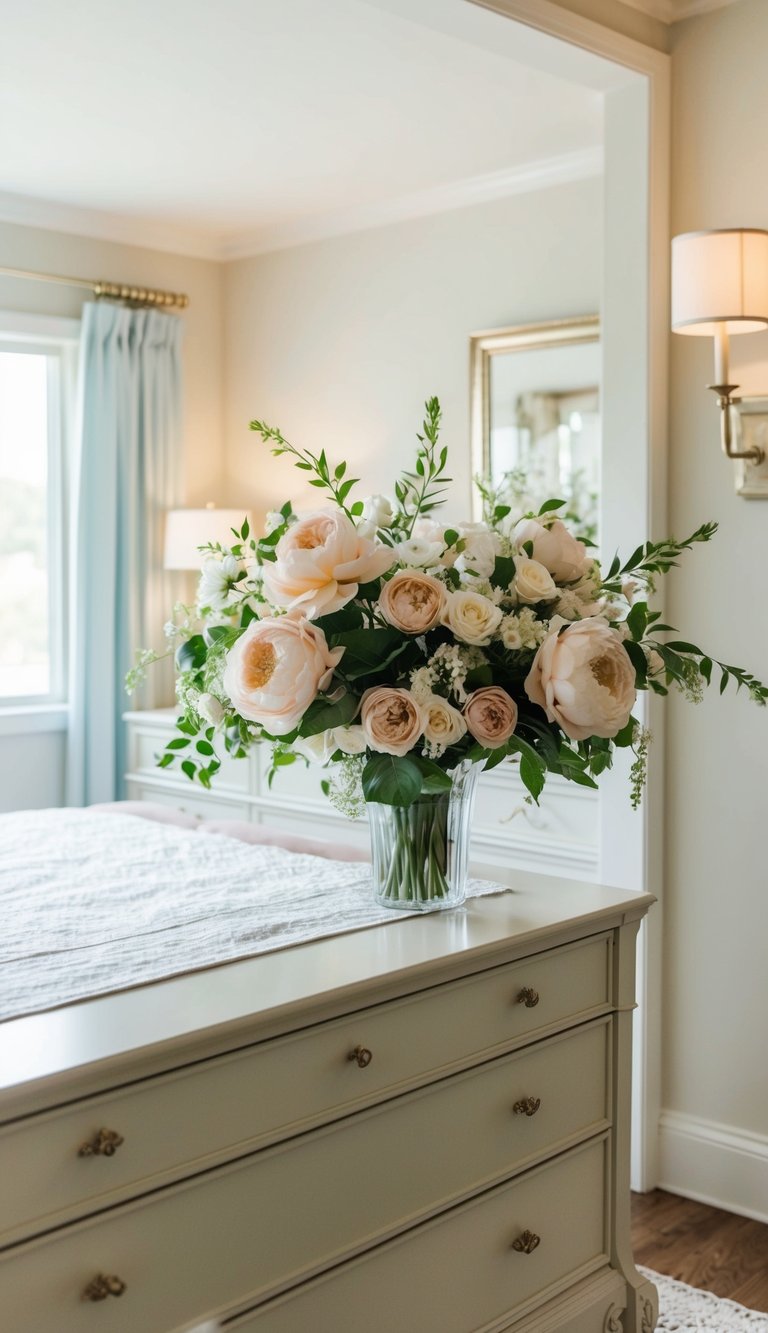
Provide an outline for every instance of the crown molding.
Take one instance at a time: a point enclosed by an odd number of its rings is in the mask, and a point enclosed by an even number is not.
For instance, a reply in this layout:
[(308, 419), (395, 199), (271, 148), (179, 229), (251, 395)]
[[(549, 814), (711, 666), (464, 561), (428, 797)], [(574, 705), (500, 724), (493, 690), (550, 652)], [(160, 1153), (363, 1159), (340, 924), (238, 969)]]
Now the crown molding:
[(281, 228), (248, 232), (233, 237), (222, 247), (221, 258), (225, 260), (241, 259), (335, 237), (464, 208), (517, 194), (533, 192), (573, 181), (603, 175), (603, 146), (596, 146), (518, 165), (498, 171), (373, 204), (338, 210), (301, 219)]
[(113, 213), (8, 193), (0, 191), (0, 221), (130, 246), (167, 252), (183, 256), (208, 260), (221, 259), (221, 239), (205, 231)]
[(668, 24), (672, 24), (682, 20), (729, 6), (737, 2), (737, 0), (621, 0), (624, 4), (649, 16)]
[(282, 227), (244, 231), (225, 237), (202, 230), (151, 221), (0, 192), (0, 221), (217, 262), (225, 262), (294, 247), (321, 240), (488, 202), (515, 194), (531, 192), (603, 174), (603, 149), (599, 146), (538, 160), (374, 204), (330, 211), (294, 221)]

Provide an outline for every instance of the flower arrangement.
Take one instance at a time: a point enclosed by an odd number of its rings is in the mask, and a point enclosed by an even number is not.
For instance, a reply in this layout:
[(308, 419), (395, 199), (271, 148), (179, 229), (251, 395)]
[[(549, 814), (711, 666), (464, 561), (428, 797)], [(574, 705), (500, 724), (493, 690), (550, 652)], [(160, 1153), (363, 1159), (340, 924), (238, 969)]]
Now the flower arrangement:
[[(632, 714), (638, 689), (665, 695), (673, 685), (694, 701), (717, 672), (721, 691), (732, 681), (764, 705), (767, 688), (745, 670), (717, 661), (675, 633), (648, 604), (647, 594), (686, 550), (713, 537), (717, 524), (706, 523), (683, 541), (645, 542), (623, 563), (616, 557), (606, 571), (557, 515), (564, 502), (548, 499), (536, 514), (518, 514), (483, 487), (484, 521), (449, 523), (437, 517), (448, 485), (446, 448), (439, 446), (440, 405), (435, 397), (427, 401), (414, 466), (396, 481), (393, 498), (352, 499), (358, 480), (347, 476), (346, 465), (294, 447), (275, 429), (258, 420), (250, 423), (277, 456), (289, 455), (325, 502), (302, 516), (287, 505), (269, 516), (267, 534), (256, 538), (245, 522), (229, 547), (206, 547), (196, 608), (178, 607), (166, 632), (176, 653), (180, 710), (176, 733), (158, 762), (163, 768), (179, 761), (185, 774), (209, 787), (224, 752), (240, 758), (255, 742), (272, 744), (273, 772), (301, 757), (328, 766), (326, 793), (345, 814), (357, 815), (367, 803), (396, 810), (400, 831), (390, 866), (388, 898), (434, 902), (449, 895), (439, 849), (451, 841), (446, 802), (454, 774), (515, 758), (530, 800), (538, 802), (549, 772), (591, 788), (610, 765), (616, 747), (632, 747), (632, 804), (640, 802), (649, 737)], [(144, 653), (129, 678), (132, 687), (154, 653)]]

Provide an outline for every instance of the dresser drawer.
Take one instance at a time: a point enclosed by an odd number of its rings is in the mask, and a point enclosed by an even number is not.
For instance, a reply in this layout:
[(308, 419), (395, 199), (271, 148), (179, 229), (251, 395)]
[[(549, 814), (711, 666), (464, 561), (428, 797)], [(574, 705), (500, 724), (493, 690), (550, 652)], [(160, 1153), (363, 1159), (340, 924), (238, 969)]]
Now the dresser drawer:
[[(425, 1199), (446, 1205), (447, 1185), (469, 1185), (494, 1155), (483, 1147), (483, 1100), (466, 1076), (456, 1080), (464, 1089), (415, 1095), (189, 1183), (64, 1230), (0, 1257), (0, 1303), (5, 1327), (17, 1333), (76, 1333), (102, 1325), (113, 1333), (164, 1333), (202, 1316), (246, 1308), (384, 1238), (395, 1221), (407, 1226), (423, 1217)], [(420, 1256), (416, 1268), (453, 1304), (452, 1284), (459, 1270), (476, 1306), (478, 1276), (483, 1286), (492, 1274), (492, 1296), (500, 1313), (553, 1285), (602, 1252), (603, 1140), (592, 1140), (586, 1151), (557, 1158), (557, 1163), (445, 1215), (446, 1220), (411, 1233), (393, 1253)], [(84, 1293), (99, 1273), (119, 1279), (126, 1288), (120, 1299), (108, 1298), (101, 1325)], [(356, 1322), (320, 1325), (331, 1333), (364, 1329), (447, 1328), (446, 1323)], [(542, 1235), (541, 1253), (517, 1254), (508, 1247), (526, 1227)], [(316, 1322), (279, 1316), (275, 1329), (319, 1329)], [(511, 1158), (518, 1126), (507, 1124)], [(467, 1162), (462, 1161), (462, 1141), (468, 1146)], [(368, 1261), (376, 1277), (377, 1259)]]
[[(484, 1195), (270, 1303), (234, 1325), (240, 1333), (360, 1333), (469, 1333), (495, 1326), (514, 1310), (523, 1315), (583, 1274), (607, 1262), (603, 1205), (606, 1179), (605, 1142), (599, 1139)], [(530, 1253), (514, 1251), (513, 1244), (526, 1230), (540, 1236), (540, 1244)]]
[(249, 820), (250, 804), (235, 797), (230, 799), (222, 794), (220, 798), (201, 791), (199, 787), (195, 788), (189, 782), (186, 787), (179, 783), (177, 787), (170, 782), (157, 785), (129, 776), (126, 780), (128, 799), (154, 802), (200, 819), (226, 819)]
[[(0, 1129), (0, 1245), (163, 1184), (193, 1169), (197, 1171), (446, 1074), (569, 1021), (608, 1009), (610, 936), (601, 936), (383, 1005), (224, 1057), (204, 1062)], [(81, 1146), (94, 1143), (103, 1129), (123, 1138), (114, 1155), (80, 1155)], [(517, 998), (523, 988), (535, 989), (540, 1001), (529, 1008)], [(370, 1052), (371, 1062), (360, 1068), (353, 1051)]]

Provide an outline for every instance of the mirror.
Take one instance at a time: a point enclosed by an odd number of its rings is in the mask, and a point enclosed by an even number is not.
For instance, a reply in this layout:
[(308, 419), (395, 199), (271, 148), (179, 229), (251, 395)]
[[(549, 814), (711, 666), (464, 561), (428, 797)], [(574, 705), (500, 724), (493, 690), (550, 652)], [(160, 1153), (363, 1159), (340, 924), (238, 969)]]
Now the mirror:
[(519, 326), (476, 334), (471, 337), (471, 420), (473, 473), (486, 481), (500, 501), (510, 504), (515, 512), (537, 511), (545, 500), (556, 496), (567, 501), (565, 513), (581, 534), (597, 544), (600, 485), (601, 435), (600, 402), (600, 324), (597, 316), (532, 325)]

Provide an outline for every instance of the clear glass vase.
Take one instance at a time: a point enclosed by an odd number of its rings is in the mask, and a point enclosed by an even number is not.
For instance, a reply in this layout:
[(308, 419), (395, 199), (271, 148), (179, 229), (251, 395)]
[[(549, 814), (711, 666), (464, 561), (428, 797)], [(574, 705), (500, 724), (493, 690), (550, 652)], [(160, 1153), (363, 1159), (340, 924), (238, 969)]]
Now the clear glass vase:
[(374, 897), (381, 905), (401, 910), (424, 911), (455, 907), (465, 899), (472, 817), (476, 784), (482, 765), (466, 760), (453, 771), (451, 789), (434, 795), (423, 794), (410, 806), (402, 807), (370, 802), (368, 808), (372, 855)]

